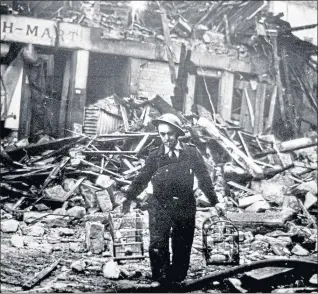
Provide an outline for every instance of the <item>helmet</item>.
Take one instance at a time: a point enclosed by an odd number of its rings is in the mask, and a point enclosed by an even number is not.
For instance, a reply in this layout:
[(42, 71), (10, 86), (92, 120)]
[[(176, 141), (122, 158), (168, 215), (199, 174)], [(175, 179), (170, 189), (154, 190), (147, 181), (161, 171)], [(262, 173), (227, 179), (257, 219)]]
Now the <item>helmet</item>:
[(185, 134), (181, 127), (181, 122), (179, 118), (175, 115), (171, 113), (167, 113), (165, 114), (164, 114), (157, 119), (152, 120), (152, 122), (156, 127), (161, 123), (165, 123), (171, 125), (177, 129), (178, 133), (182, 136), (186, 135)]

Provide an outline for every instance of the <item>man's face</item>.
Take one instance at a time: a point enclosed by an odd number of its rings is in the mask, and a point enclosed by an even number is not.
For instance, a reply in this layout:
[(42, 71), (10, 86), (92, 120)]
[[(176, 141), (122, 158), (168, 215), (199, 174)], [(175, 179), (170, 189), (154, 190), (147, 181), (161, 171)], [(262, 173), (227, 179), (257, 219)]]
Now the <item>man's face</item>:
[(176, 129), (172, 126), (168, 124), (160, 123), (158, 126), (158, 132), (161, 139), (164, 145), (170, 148), (173, 148), (175, 145), (176, 147), (178, 135)]

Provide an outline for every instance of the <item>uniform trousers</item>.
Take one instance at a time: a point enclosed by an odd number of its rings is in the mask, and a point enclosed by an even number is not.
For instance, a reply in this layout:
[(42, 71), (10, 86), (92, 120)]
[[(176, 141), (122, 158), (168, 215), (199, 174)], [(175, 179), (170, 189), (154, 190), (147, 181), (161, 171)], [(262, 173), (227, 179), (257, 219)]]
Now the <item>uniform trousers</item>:
[[(157, 208), (149, 209), (149, 223), (150, 239), (149, 254), (153, 280), (159, 281), (163, 280), (179, 282), (185, 279), (189, 268), (191, 249), (193, 241), (195, 225), (195, 210), (186, 211), (180, 207), (175, 207), (168, 209)], [(170, 263), (169, 240), (171, 235), (172, 262)]]

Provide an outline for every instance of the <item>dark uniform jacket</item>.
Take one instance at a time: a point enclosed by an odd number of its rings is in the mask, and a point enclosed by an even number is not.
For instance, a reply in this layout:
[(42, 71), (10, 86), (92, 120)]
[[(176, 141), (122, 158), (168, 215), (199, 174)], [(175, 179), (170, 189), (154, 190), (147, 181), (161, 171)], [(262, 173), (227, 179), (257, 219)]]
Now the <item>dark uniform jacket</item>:
[(165, 152), (164, 145), (162, 145), (151, 152), (146, 160), (145, 165), (129, 187), (126, 196), (128, 200), (134, 200), (146, 187), (150, 180), (153, 186), (153, 196), (149, 201), (149, 205), (153, 206), (157, 209), (169, 209), (173, 210), (176, 208), (180, 211), (185, 210), (194, 212), (196, 208), (193, 187), (195, 174), (199, 182), (199, 188), (203, 191), (210, 201), (211, 205), (217, 204), (217, 199), (211, 179), (203, 159), (201, 155), (195, 146), (190, 144), (184, 144), (180, 142), (181, 148), (178, 158), (171, 158)]

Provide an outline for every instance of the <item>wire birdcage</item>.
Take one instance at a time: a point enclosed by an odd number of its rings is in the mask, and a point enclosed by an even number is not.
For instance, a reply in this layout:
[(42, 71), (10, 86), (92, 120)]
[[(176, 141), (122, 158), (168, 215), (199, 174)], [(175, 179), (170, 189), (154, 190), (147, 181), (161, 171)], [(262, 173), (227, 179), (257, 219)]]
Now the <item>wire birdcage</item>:
[(202, 226), (203, 248), (204, 255), (207, 265), (218, 264), (239, 264), (239, 231), (229, 219), (224, 216), (219, 216), (215, 215), (208, 218), (204, 221)]
[(143, 222), (142, 217), (137, 213), (133, 213), (135, 214), (128, 215), (118, 218), (113, 218), (109, 214), (110, 225), (110, 229), (113, 240), (113, 254), (114, 260), (135, 259), (144, 259), (145, 257), (144, 253), (143, 232)]

